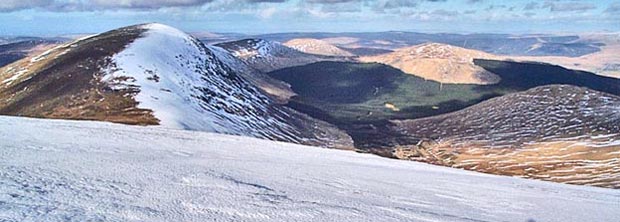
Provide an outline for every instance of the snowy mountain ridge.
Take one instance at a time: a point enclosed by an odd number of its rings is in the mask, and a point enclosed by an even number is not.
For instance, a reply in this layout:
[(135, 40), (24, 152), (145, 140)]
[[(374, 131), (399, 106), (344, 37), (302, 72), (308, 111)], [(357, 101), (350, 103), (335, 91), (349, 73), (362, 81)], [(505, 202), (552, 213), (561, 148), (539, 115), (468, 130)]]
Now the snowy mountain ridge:
[[(224, 65), (196, 39), (176, 29), (158, 24), (149, 24), (142, 27), (148, 30), (143, 37), (136, 40), (125, 49), (112, 57), (113, 65), (109, 66), (103, 80), (117, 89), (121, 87), (139, 87), (140, 91), (135, 98), (139, 103), (138, 107), (153, 110), (155, 117), (159, 119), (161, 125), (172, 127), (226, 133), (247, 130), (239, 127), (251, 122), (262, 123), (252, 113), (266, 112), (266, 98), (260, 98), (257, 93), (249, 87), (236, 87), (234, 81), (237, 75)], [(206, 95), (221, 95), (207, 98)], [(239, 117), (243, 120), (236, 121)], [(256, 132), (245, 132), (252, 134)], [(252, 110), (247, 108), (257, 108)], [(167, 47), (158, 47), (163, 45)]]
[[(197, 39), (177, 29), (161, 24), (152, 23), (122, 28), (82, 39), (57, 48), (35, 61), (30, 59), (24, 73), (5, 72), (4, 80), (13, 83), (0, 90), (0, 97), (8, 101), (0, 106), (0, 113), (24, 116), (98, 120), (145, 125), (160, 125), (164, 127), (222, 133), (307, 144), (328, 146), (348, 137), (330, 125), (279, 105), (260, 90), (259, 85), (246, 78), (253, 75), (252, 70), (219, 48), (205, 45)], [(64, 90), (53, 90), (57, 95), (49, 94), (51, 88), (59, 88)]]
[(285, 110), (273, 105), (271, 100), (259, 92), (257, 88), (247, 82), (239, 73), (251, 71), (238, 67), (243, 65), (213, 46), (206, 46), (197, 39), (177, 29), (160, 24), (148, 24), (141, 27), (147, 30), (142, 37), (131, 43), (126, 49), (112, 57), (112, 61), (103, 80), (117, 87), (139, 87), (140, 92), (135, 96), (140, 108), (153, 110), (155, 117), (160, 120), (160, 124), (168, 127), (257, 137), (303, 143), (302, 131), (299, 127), (288, 122), (292, 115)]

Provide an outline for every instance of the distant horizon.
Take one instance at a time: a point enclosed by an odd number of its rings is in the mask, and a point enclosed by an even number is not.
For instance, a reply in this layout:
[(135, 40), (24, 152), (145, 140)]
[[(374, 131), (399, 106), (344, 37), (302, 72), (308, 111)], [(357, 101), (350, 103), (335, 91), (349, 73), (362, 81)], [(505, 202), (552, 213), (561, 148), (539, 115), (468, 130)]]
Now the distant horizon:
[(228, 35), (244, 35), (249, 37), (253, 36), (287, 34), (317, 34), (321, 33), (332, 34), (353, 34), (376, 33), (402, 32), (407, 33), (436, 34), (470, 35), (482, 35), (486, 34), (493, 35), (512, 35), (516, 36), (541, 35), (555, 35), (559, 36), (570, 35), (599, 34), (620, 34), (620, 30), (616, 31), (609, 30), (591, 31), (573, 31), (544, 32), (503, 32), (499, 31), (495, 32), (490, 31), (482, 32), (455, 32), (434, 30), (401, 30), (369, 31), (344, 31), (340, 32), (332, 31), (293, 31), (271, 32), (256, 33), (244, 32), (223, 32), (208, 30), (197, 30), (191, 31), (185, 30), (176, 26), (160, 22), (140, 22), (142, 23), (129, 24), (94, 32), (72, 32), (53, 34), (10, 34), (0, 33), (0, 37), (28, 37), (57, 38), (67, 38), (71, 36), (81, 36), (98, 34), (116, 29), (134, 25), (153, 23), (159, 23), (173, 27), (193, 35), (204, 34), (204, 33)]
[(426, 33), (481, 34), (511, 34), (516, 35), (545, 34), (614, 33), (620, 31), (620, 1), (616, 0), (587, 1), (573, 0), (550, 0), (544, 1), (518, 0), (507, 2), (499, 2), (488, 0), (227, 0), (134, 0), (113, 1), (92, 0), (5, 0), (0, 3), (0, 36), (55, 36), (98, 33), (129, 25), (152, 22), (167, 24), (187, 32), (237, 33), (251, 35), (300, 32), (305, 33), (327, 32), (331, 33), (354, 32), (378, 32), (397, 31)]

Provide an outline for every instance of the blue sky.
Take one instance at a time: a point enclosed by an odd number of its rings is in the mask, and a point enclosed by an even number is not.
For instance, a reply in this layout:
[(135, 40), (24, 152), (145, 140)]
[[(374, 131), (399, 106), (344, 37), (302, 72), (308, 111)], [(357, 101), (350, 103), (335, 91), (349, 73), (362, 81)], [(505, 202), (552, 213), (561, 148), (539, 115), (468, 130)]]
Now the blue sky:
[(159, 22), (171, 25), (190, 32), (229, 32), (244, 33), (307, 32), (324, 31), (328, 32), (405, 31), (465, 33), (565, 33), (588, 32), (620, 32), (620, 0), (585, 1), (581, 0), (544, 0), (540, 1), (526, 0), (501, 1), (495, 0), (0, 0), (0, 35), (43, 35), (50, 36), (66, 34), (93, 33), (133, 24), (149, 22)]

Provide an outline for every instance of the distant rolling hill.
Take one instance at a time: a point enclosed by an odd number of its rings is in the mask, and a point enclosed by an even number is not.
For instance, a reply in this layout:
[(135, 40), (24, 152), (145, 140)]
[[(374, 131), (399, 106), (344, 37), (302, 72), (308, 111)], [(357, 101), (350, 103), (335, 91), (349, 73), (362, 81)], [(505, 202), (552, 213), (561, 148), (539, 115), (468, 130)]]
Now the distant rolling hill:
[(550, 56), (512, 56), (509, 58), (519, 61), (534, 61), (545, 62), (560, 65), (570, 69), (583, 70), (596, 73), (596, 74), (619, 78), (620, 78), (620, 52), (620, 35), (616, 33), (608, 33), (606, 34), (590, 34), (582, 35), (581, 37), (584, 41), (597, 42), (601, 44), (600, 51), (576, 57)]
[(63, 41), (51, 39), (33, 38), (19, 39), (13, 39), (2, 44), (0, 44), (0, 67), (4, 66), (28, 56), (39, 53), (51, 48), (56, 45), (61, 43)]
[(380, 48), (368, 47), (339, 47), (342, 49), (346, 51), (351, 53), (356, 56), (372, 56), (384, 54), (393, 52), (393, 50)]
[(282, 44), (305, 53), (319, 55), (327, 56), (344, 57), (356, 56), (350, 52), (349, 52), (327, 42), (318, 39), (306, 38), (300, 38), (296, 39), (292, 39), (287, 41)]
[[(577, 57), (597, 52), (604, 43), (595, 39), (585, 39), (575, 35), (520, 35), (498, 34), (461, 34), (439, 33), (420, 33), (412, 32), (393, 31), (389, 32), (349, 33), (280, 33), (259, 35), (255, 37), (276, 41), (285, 42), (292, 39), (305, 38), (312, 38), (322, 40), (329, 40), (339, 47), (352, 48), (358, 47), (373, 48), (396, 49), (431, 42), (447, 44), (464, 48), (478, 50), (493, 54), (517, 56), (554, 56)], [(339, 40), (343, 39), (347, 41), (333, 41), (334, 39)]]
[(445, 83), (484, 84), (496, 83), (499, 79), (496, 75), (474, 64), (474, 59), (490, 59), (499, 58), (497, 56), (479, 51), (443, 44), (434, 43), (428, 43), (410, 47), (400, 48), (391, 53), (361, 57), (357, 60), (364, 62), (376, 62), (392, 66), (401, 70), (406, 73), (418, 76), (427, 79)]

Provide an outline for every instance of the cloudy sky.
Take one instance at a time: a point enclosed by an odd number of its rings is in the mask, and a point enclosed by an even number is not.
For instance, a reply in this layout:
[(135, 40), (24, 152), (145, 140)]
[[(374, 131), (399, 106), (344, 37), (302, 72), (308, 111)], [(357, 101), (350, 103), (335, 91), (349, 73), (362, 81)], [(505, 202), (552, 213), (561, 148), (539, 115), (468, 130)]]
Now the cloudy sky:
[(338, 32), (387, 31), (391, 30), (429, 32), (478, 33), (560, 33), (620, 31), (620, 0), (513, 0), (509, 1), (491, 0), (0, 0), (0, 35), (52, 35), (90, 33), (99, 32), (127, 25), (149, 22), (159, 22), (171, 25), (190, 32), (225, 32), (248, 33), (291, 32), (297, 31), (308, 32), (315, 31)]

